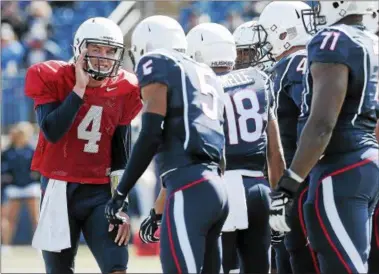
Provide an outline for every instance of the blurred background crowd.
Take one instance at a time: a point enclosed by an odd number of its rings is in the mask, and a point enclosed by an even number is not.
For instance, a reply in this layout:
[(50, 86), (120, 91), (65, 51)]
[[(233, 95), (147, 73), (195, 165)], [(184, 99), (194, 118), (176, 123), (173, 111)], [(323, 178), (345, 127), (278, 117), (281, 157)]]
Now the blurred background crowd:
[[(2, 126), (1, 137), (2, 160), (1, 167), (1, 183), (2, 241), (3, 245), (20, 244), (30, 244), (38, 216), (39, 194), (39, 178), (38, 174), (30, 172), (30, 164), (38, 132), (32, 101), (24, 96), (24, 80), (25, 70), (32, 64), (52, 59), (69, 61), (72, 54), (71, 45), (74, 34), (79, 25), (88, 18), (98, 16), (109, 17), (122, 2), (116, 1), (1, 1), (1, 74), (2, 80), (1, 117)], [(154, 14), (162, 14), (172, 16), (180, 22), (186, 32), (199, 23), (210, 21), (223, 24), (232, 31), (243, 22), (255, 19), (270, 1), (225, 1), (221, 2), (211, 1), (177, 1), (137, 2), (132, 1), (141, 18)], [(133, 194), (132, 201), (135, 220), (147, 215), (154, 199), (160, 183), (156, 175), (154, 162), (144, 175)], [(139, 122), (137, 118), (133, 123), (134, 141), (138, 134)], [(131, 31), (125, 34), (125, 43), (128, 48)], [(131, 70), (129, 60), (125, 59), (125, 68)], [(139, 224), (135, 228), (139, 228)]]

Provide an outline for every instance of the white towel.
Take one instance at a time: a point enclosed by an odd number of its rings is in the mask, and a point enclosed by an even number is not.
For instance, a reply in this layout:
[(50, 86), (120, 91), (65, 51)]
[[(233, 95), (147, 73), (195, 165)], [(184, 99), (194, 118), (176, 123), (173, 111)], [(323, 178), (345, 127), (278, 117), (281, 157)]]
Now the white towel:
[(230, 171), (226, 171), (223, 177), (227, 192), (228, 195), (229, 213), (222, 230), (224, 232), (231, 232), (237, 230), (242, 230), (248, 228), (248, 217), (246, 197), (244, 185), (242, 176), (257, 177), (263, 177), (263, 173), (259, 171), (239, 170), (232, 170)]
[(58, 180), (50, 179), (48, 183), (42, 203), (38, 225), (33, 237), (32, 246), (35, 248), (52, 252), (62, 252), (60, 251), (71, 247), (70, 233), (67, 204), (67, 198), (66, 194), (67, 190), (67, 182)]

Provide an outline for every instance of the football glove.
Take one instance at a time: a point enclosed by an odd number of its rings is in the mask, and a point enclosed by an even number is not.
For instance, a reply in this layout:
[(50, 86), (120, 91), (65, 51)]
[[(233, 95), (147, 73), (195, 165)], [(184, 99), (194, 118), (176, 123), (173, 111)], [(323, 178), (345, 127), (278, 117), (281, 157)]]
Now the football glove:
[(270, 193), (271, 201), (269, 223), (272, 229), (276, 231), (283, 232), (289, 232), (290, 230), (288, 219), (291, 211), (294, 196), (297, 191), (298, 187), (300, 186), (300, 182), (296, 180), (291, 176), (291, 171), (285, 170), (284, 174), (280, 179), (277, 188)]
[(160, 227), (162, 218), (162, 214), (156, 214), (154, 207), (152, 210), (151, 208), (150, 214), (141, 224), (139, 234), (140, 239), (145, 243), (156, 243), (160, 241), (159, 237), (156, 237), (155, 234), (159, 227)]
[(107, 203), (105, 207), (105, 216), (107, 219), (109, 223), (116, 225), (130, 221), (128, 219), (128, 218), (120, 216), (118, 213), (121, 211), (127, 214), (128, 208), (128, 202), (125, 195), (120, 194), (116, 189), (112, 197)]

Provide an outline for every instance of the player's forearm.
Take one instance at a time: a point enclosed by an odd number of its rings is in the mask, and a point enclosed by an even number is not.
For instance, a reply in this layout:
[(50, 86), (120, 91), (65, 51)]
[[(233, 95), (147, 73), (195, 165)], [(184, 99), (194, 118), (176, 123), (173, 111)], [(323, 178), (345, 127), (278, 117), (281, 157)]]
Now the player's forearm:
[(116, 128), (116, 129), (112, 138), (112, 157), (111, 170), (113, 171), (118, 170), (125, 169), (126, 163), (127, 163), (127, 159), (130, 153), (130, 144), (131, 140), (129, 140), (129, 134), (130, 126), (125, 125), (121, 125)]
[(54, 143), (60, 140), (64, 135), (70, 128), (80, 108), (84, 101), (75, 93), (71, 92), (65, 99), (61, 104), (56, 103), (52, 103), (41, 105), (37, 107), (37, 115), (38, 123), (46, 139), (50, 142)]
[(157, 198), (155, 202), (154, 207), (156, 214), (163, 214), (164, 208), (166, 197), (166, 192), (167, 194), (166, 188), (162, 187)]
[(378, 144), (379, 142), (379, 119), (378, 119), (376, 127), (376, 132), (375, 130), (377, 141), (378, 139)]
[(127, 195), (133, 187), (137, 181), (142, 175), (145, 171), (148, 166), (156, 153), (158, 148), (162, 141), (162, 130), (161, 125), (164, 119), (164, 117), (160, 115), (151, 113), (144, 113), (142, 116), (142, 128), (138, 138), (134, 146), (130, 157), (124, 173), (121, 180), (117, 188), (119, 192), (123, 195)]
[(286, 166), (285, 165), (283, 154), (275, 152), (276, 153), (269, 154), (267, 160), (268, 166), (269, 182), (272, 189), (275, 189), (280, 178), (283, 174), (283, 172)]
[(267, 161), (269, 178), (271, 189), (275, 189), (279, 180), (282, 175), (284, 170), (286, 167), (283, 149), (281, 143), (280, 135), (279, 132), (279, 128), (276, 120), (270, 120), (268, 126), (267, 133), (268, 133), (267, 156)]
[(333, 127), (326, 125), (329, 123), (321, 122), (314, 122), (309, 120), (306, 124), (300, 137), (299, 144), (290, 168), (294, 172), (303, 179), (306, 178), (311, 170), (316, 164), (324, 152), (329, 142), (332, 135)]

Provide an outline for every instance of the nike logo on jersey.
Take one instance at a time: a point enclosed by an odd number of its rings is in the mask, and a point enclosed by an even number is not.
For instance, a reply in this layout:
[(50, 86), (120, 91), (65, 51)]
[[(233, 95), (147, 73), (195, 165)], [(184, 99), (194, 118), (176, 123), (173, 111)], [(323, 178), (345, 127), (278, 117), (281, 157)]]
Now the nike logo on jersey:
[(106, 91), (109, 92), (113, 90), (117, 89), (117, 87), (108, 87), (107, 86)]

